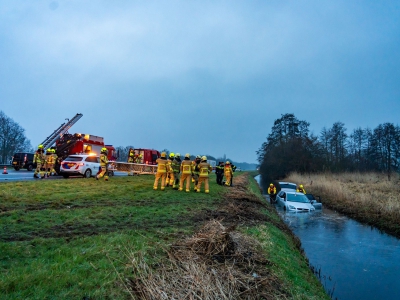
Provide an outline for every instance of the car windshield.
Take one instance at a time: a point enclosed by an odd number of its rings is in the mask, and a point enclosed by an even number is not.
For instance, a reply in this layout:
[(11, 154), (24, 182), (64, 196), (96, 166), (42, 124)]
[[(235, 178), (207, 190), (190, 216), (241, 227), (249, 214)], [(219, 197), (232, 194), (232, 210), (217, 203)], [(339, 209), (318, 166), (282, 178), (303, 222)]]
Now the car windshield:
[(283, 189), (291, 189), (296, 190), (296, 186), (295, 184), (285, 183), (280, 183), (280, 188)]
[(316, 200), (314, 196), (311, 194), (305, 194), (306, 197), (310, 200)]
[(309, 203), (309, 201), (307, 197), (303, 194), (287, 194), (287, 201), (294, 202), (305, 203)]
[(83, 158), (78, 156), (70, 156), (66, 158), (65, 161), (82, 161)]

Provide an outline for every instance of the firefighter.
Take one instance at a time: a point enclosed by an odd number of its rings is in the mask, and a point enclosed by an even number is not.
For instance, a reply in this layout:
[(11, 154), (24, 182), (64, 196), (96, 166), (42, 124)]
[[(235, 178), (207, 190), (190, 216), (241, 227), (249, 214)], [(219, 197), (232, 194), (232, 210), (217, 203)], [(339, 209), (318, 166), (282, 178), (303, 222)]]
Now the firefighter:
[(54, 158), (53, 154), (52, 149), (51, 150), (50, 148), (46, 150), (45, 161), (45, 177), (47, 177), (47, 179), (50, 175), (51, 177), (51, 173), (54, 168)]
[(229, 161), (226, 161), (224, 169), (224, 174), (226, 178), (225, 186), (231, 186), (232, 179), (233, 175), (233, 171), (231, 167), (231, 165)]
[(56, 164), (59, 164), (60, 162), (55, 149), (51, 149), (52, 151), (53, 161), (54, 163), (51, 171), (51, 175), (57, 175), (57, 173), (55, 169)]
[(34, 155), (33, 163), (37, 164), (36, 165), (36, 168), (34, 174), (34, 178), (39, 178), (38, 173), (42, 179), (44, 178), (44, 174), (43, 169), (45, 162), (45, 158), (43, 149), (43, 145), (39, 144), (38, 148)]
[[(135, 156), (133, 150), (130, 150), (128, 158), (128, 163), (132, 163), (136, 162), (135, 161)], [(131, 164), (129, 165), (129, 169), (128, 176), (133, 176), (134, 174), (133, 169), (133, 165)]]
[(201, 161), (199, 165), (199, 174), (198, 183), (196, 187), (196, 192), (200, 192), (201, 186), (204, 181), (205, 187), (205, 193), (209, 193), (209, 174), (212, 170), (212, 169), (211, 165), (207, 162), (207, 158), (206, 156), (202, 156), (201, 159)]
[(166, 185), (167, 187), (170, 186), (172, 187), (173, 186), (174, 178), (174, 174), (172, 168), (172, 161), (174, 160), (175, 154), (170, 152), (169, 157), (167, 160), (169, 167), (166, 178)]
[(175, 156), (175, 157), (171, 164), (173, 174), (174, 178), (173, 185), (173, 189), (178, 190), (179, 186), (180, 176), (180, 168), (181, 162), (180, 153), (176, 153)]
[(168, 161), (166, 157), (166, 153), (162, 151), (161, 156), (161, 157), (156, 160), (156, 162), (158, 166), (157, 171), (155, 175), (155, 179), (153, 187), (154, 191), (158, 189), (158, 184), (160, 178), (161, 180), (161, 191), (163, 191), (165, 190), (165, 186), (166, 176), (169, 170), (169, 166)]
[(100, 166), (101, 172), (95, 176), (96, 180), (104, 176), (104, 180), (107, 181), (108, 181), (108, 174), (107, 169), (108, 161), (107, 152), (107, 148), (103, 147), (101, 150), (100, 159)]
[(191, 160), (190, 162), (190, 154), (188, 153), (186, 153), (184, 159), (181, 163), (180, 167), (181, 175), (179, 189), (180, 192), (181, 190), (182, 192), (184, 183), (186, 180), (186, 192), (190, 192), (190, 184), (193, 171), (193, 165)]
[(304, 188), (302, 184), (300, 184), (296, 191), (299, 192), (304, 193), (302, 194), (306, 194), (306, 190)]
[(223, 162), (220, 161), (218, 165), (216, 167), (216, 180), (217, 184), (222, 185), (222, 182), (224, 174), (224, 166)]
[(199, 178), (200, 170), (199, 166), (201, 162), (201, 158), (198, 154), (193, 162), (192, 161), (193, 167), (192, 182), (194, 182), (194, 190), (196, 191), (198, 183)]
[(267, 192), (270, 198), (270, 202), (272, 205), (275, 201), (276, 197), (276, 193), (277, 191), (275, 186), (272, 182), (268, 187)]

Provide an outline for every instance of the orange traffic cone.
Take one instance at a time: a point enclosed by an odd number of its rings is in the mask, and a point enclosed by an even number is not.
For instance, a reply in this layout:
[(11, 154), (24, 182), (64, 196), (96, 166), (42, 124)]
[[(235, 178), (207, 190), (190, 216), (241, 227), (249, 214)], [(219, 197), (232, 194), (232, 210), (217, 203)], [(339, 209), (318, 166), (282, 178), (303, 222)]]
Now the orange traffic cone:
[(6, 166), (5, 166), (2, 174), (8, 174)]

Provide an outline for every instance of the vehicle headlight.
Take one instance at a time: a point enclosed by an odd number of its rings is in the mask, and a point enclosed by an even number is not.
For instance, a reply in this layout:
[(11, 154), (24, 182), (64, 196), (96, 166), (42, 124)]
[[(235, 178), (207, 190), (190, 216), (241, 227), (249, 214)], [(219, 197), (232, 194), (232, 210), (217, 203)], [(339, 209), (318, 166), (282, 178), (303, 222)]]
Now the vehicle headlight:
[(294, 206), (290, 205), (288, 205), (289, 209), (291, 209), (295, 210), (296, 208)]

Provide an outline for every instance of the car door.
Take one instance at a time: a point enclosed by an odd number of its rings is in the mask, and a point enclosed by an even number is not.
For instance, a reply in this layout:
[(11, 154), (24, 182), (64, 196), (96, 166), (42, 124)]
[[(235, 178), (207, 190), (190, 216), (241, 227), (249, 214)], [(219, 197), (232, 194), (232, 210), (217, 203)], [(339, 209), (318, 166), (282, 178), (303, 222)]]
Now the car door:
[(279, 205), (283, 207), (284, 205), (285, 207), (285, 201), (286, 195), (284, 191), (280, 191), (277, 196), (277, 198)]
[(97, 158), (94, 156), (90, 156), (86, 158), (86, 165), (91, 171), (92, 175), (96, 175), (98, 170)]

